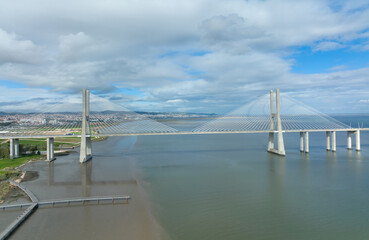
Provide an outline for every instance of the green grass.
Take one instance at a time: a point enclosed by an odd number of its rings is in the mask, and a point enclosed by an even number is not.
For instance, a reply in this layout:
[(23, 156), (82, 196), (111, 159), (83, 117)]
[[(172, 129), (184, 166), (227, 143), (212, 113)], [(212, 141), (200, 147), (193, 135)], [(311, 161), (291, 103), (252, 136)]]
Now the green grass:
[(36, 139), (28, 140), (29, 139), (25, 140), (21, 139), (19, 140), (19, 144), (35, 145), (45, 145), (46, 147), (46, 140), (44, 139), (40, 140)]
[(78, 140), (79, 142), (80, 138), (81, 137), (57, 137), (56, 140), (59, 140), (72, 141)]
[(8, 193), (11, 188), (11, 186), (9, 182), (5, 181), (1, 181), (0, 184), (0, 199), (3, 199), (6, 194)]
[(22, 172), (17, 170), (0, 170), (0, 181), (6, 180), (10, 178), (20, 177), (18, 176), (20, 176)]
[(19, 166), (29, 161), (30, 160), (38, 160), (43, 158), (43, 156), (41, 155), (24, 155), (16, 159), (1, 159), (0, 162), (0, 170), (2, 170), (5, 168), (14, 168)]

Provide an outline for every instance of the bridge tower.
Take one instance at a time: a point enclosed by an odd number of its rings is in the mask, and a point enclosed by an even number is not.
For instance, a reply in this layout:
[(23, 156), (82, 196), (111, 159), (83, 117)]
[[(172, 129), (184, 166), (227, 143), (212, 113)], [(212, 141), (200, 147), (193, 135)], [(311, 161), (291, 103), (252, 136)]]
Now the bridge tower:
[[(270, 129), (268, 143), (268, 152), (274, 153), (283, 156), (285, 156), (285, 151), (283, 135), (282, 129), (282, 125), (280, 115), (280, 102), (279, 89), (277, 89), (276, 92), (276, 113), (274, 113), (274, 103), (273, 98), (274, 100), (274, 94), (272, 89), (270, 92)], [(277, 118), (277, 141), (278, 147), (277, 150), (274, 146), (274, 134), (275, 132), (274, 119)]]
[(89, 120), (90, 108), (90, 95), (89, 90), (83, 89), (82, 120), (82, 130), (81, 134), (80, 155), (80, 163), (86, 162), (92, 158), (92, 150), (90, 124)]

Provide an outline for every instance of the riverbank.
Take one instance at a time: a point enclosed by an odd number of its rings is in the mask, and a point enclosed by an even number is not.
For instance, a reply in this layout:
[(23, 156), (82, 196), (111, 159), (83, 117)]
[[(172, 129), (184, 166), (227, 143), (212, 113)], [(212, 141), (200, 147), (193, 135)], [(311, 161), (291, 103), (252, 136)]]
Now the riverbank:
[[(27, 155), (22, 155), (18, 158), (14, 159), (0, 159), (0, 204), (6, 202), (10, 203), (16, 201), (20, 198), (26, 198), (22, 191), (20, 191), (9, 183), (7, 179), (11, 178), (18, 182), (28, 181), (38, 174), (35, 172), (30, 173), (26, 172), (22, 172), (20, 169), (27, 164), (37, 161), (41, 161), (46, 159), (46, 155), (36, 154), (25, 154)], [(60, 137), (55, 139), (55, 156), (63, 156), (68, 155), (71, 151), (79, 146), (80, 138), (77, 137), (73, 138), (66, 138)], [(40, 148), (46, 148), (45, 139), (21, 139), (20, 144), (33, 146), (37, 146)], [(103, 141), (107, 139), (107, 137), (94, 137), (91, 141), (96, 142)], [(8, 141), (4, 141), (0, 144), (6, 144)], [(32, 175), (33, 177), (29, 177)]]
[[(37, 179), (22, 183), (42, 201), (52, 199), (57, 199), (125, 195), (130, 195), (131, 199), (128, 204), (79, 206), (69, 207), (42, 208), (35, 212), (11, 237), (15, 239), (108, 239), (124, 239), (147, 240), (166, 239), (164, 232), (151, 213), (150, 202), (136, 174), (135, 160), (125, 155), (126, 149), (133, 147), (135, 137), (109, 138), (108, 140), (93, 144), (94, 155), (92, 160), (83, 164), (78, 162), (78, 149), (67, 155), (58, 157), (56, 161), (46, 164), (42, 161), (29, 163), (21, 167), (23, 172), (37, 171), (39, 175)], [(4, 221), (12, 221), (13, 219), (4, 215)], [(67, 228), (60, 229), (60, 225), (67, 226)]]
[(37, 173), (33, 172), (28, 173), (23, 171), (19, 169), (29, 163), (46, 159), (46, 157), (41, 155), (36, 155), (26, 156), (28, 155), (15, 159), (4, 159), (0, 160), (0, 204), (5, 202), (10, 203), (16, 201), (21, 198), (27, 199), (27, 196), (20, 190), (16, 187), (9, 183), (8, 179), (13, 179), (18, 182), (30, 180), (34, 179)]

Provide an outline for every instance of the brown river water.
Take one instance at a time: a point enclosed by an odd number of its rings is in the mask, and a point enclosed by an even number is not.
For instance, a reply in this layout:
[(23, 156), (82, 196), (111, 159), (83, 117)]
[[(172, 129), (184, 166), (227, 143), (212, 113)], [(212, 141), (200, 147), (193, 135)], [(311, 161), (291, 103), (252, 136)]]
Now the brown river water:
[[(356, 240), (369, 239), (369, 134), (362, 132), (362, 152), (346, 151), (346, 133), (337, 133), (337, 153), (325, 151), (325, 133), (310, 133), (310, 151), (308, 155), (299, 152), (299, 134), (285, 134), (286, 158), (266, 153), (267, 134), (238, 134), (130, 137), (109, 138), (105, 141), (93, 144), (94, 159), (86, 164), (80, 165), (78, 161), (78, 152), (57, 158), (53, 163), (37, 162), (27, 165), (24, 169), (39, 172), (39, 179), (23, 183), (41, 200), (73, 198), (92, 196), (119, 195), (129, 195), (133, 198), (127, 204), (40, 208), (12, 235), (11, 239), (135, 239), (212, 240), (223, 239), (239, 240), (243, 239), (258, 240), (309, 240), (313, 239), (336, 240)], [(2, 211), (0, 215), (0, 225), (2, 229), (20, 213), (19, 211)]]

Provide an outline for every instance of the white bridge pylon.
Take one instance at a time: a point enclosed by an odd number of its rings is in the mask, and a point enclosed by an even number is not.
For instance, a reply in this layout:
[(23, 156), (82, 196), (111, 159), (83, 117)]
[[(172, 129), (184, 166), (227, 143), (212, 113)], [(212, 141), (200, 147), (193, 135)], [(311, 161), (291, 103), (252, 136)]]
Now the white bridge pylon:
[[(276, 94), (276, 113), (274, 113), (274, 100), (273, 102), (274, 95), (272, 89), (270, 92), (270, 129), (268, 141), (268, 152), (274, 153), (283, 156), (285, 156), (285, 151), (283, 135), (282, 129), (282, 125), (280, 111), (280, 98), (279, 89), (277, 89)], [(274, 123), (276, 117), (277, 125), (277, 141), (278, 147), (277, 150), (274, 146), (274, 130), (275, 132)]]
[(90, 119), (89, 120), (90, 113), (90, 94), (89, 90), (83, 89), (82, 112), (82, 129), (81, 134), (80, 155), (80, 162), (82, 163), (87, 161), (91, 159), (92, 157), (92, 144), (91, 140)]

